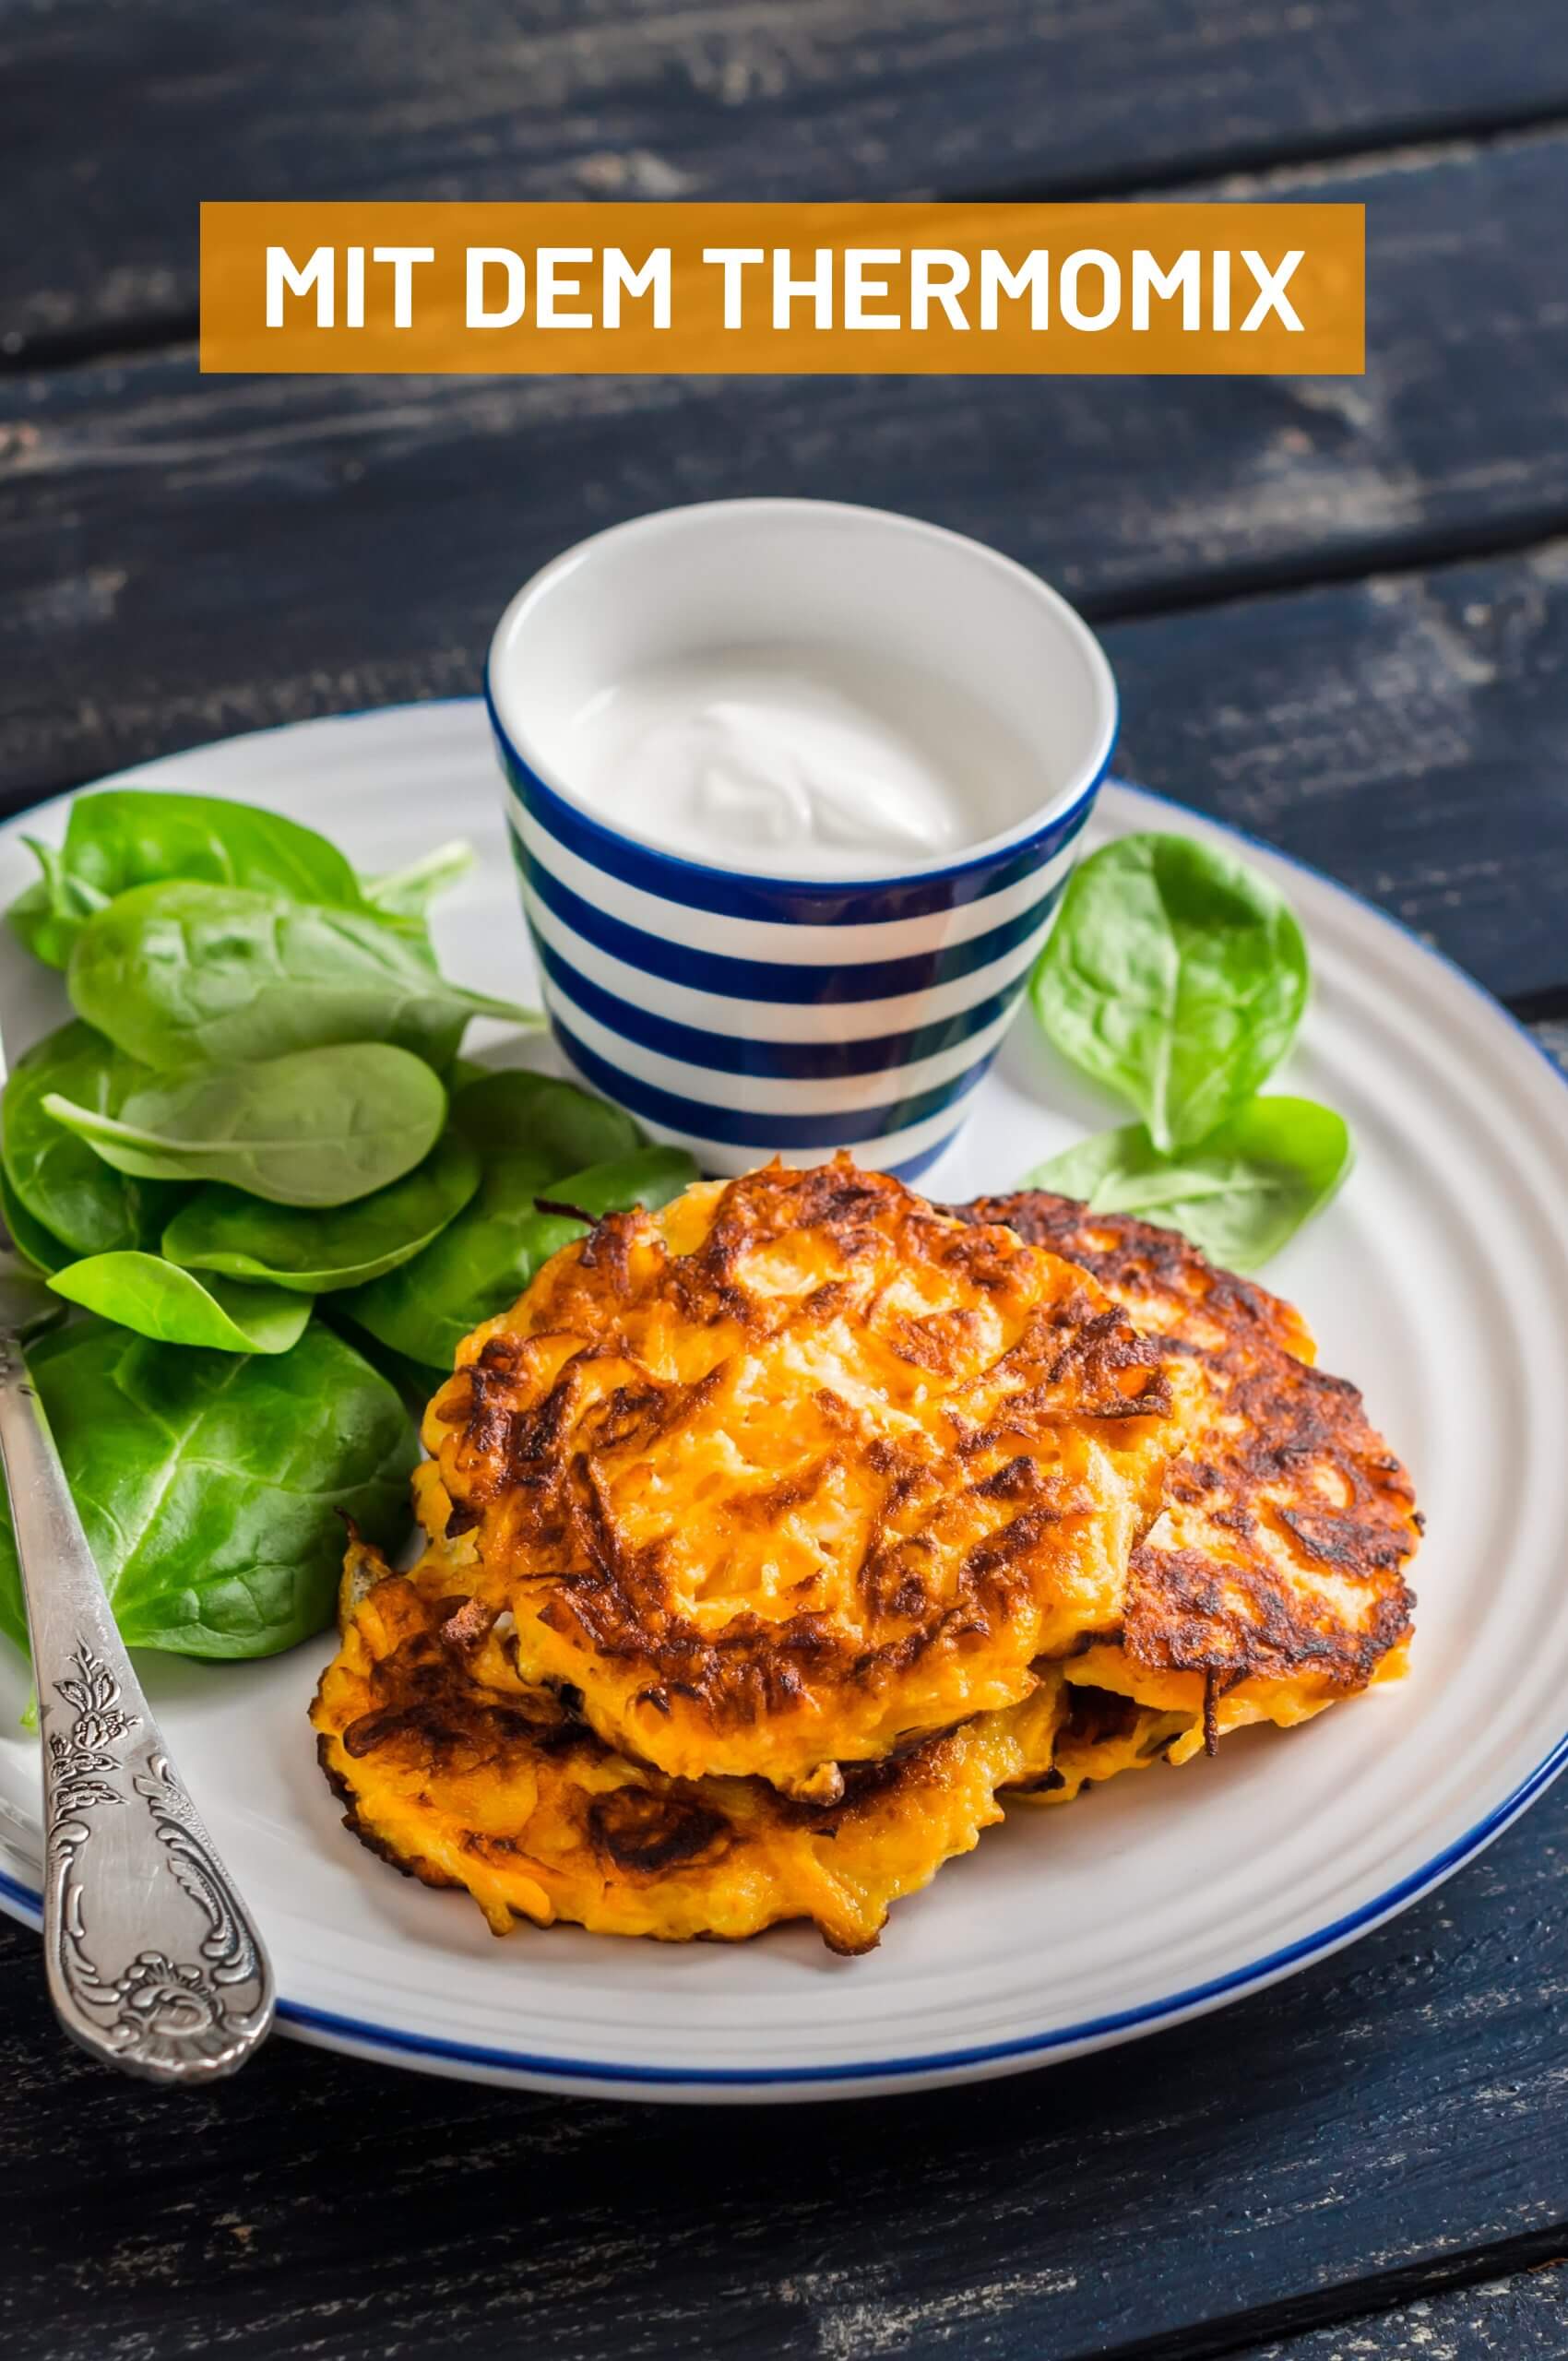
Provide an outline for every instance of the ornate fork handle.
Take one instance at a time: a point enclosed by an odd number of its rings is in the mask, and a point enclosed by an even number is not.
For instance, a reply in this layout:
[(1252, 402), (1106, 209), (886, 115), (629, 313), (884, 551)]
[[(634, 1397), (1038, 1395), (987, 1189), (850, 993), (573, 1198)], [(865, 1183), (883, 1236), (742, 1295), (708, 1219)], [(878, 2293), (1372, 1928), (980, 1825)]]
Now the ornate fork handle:
[(273, 1977), (263, 1944), (168, 1754), (119, 1636), (17, 1336), (0, 1329), (0, 1444), (30, 1631), (44, 1751), (44, 1938), (50, 1997), (65, 2029), (86, 2048), (129, 2073), (163, 2082), (196, 2082), (233, 2072), (268, 2032), (274, 2012)]

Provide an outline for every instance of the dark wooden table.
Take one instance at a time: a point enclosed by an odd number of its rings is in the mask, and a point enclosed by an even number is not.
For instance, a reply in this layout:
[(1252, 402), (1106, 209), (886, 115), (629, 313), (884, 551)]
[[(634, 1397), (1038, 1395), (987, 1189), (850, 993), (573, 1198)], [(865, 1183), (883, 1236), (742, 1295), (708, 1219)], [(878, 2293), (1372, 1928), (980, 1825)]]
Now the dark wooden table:
[[(309, 714), (472, 689), (493, 617), (529, 569), (588, 528), (673, 500), (758, 491), (847, 495), (912, 510), (977, 533), (1049, 573), (1101, 624), (1124, 688), (1126, 770), (1334, 872), (1461, 960), (1568, 1062), (1568, 17), (1558, 0), (642, 0), (0, 1), (0, 808), (13, 809), (135, 759)], [(1568, 2337), (1568, 1782), (1460, 1877), (1355, 1950), (1229, 2012), (1101, 2058), (942, 2096), (799, 2111), (640, 2111), (427, 2082), (279, 2044), (239, 2083), (200, 2099), (138, 2094), (68, 2053), (44, 2007), (32, 1938), (0, 1927), (0, 2349), (13, 2361), (543, 2354), (557, 2361), (711, 2355), (1274, 2356), (1562, 2355)], [(1370, 369), (1360, 381), (201, 381), (194, 363), (196, 202), (257, 196), (1114, 196), (1182, 188), (1193, 195), (1329, 194), (1368, 203)]]

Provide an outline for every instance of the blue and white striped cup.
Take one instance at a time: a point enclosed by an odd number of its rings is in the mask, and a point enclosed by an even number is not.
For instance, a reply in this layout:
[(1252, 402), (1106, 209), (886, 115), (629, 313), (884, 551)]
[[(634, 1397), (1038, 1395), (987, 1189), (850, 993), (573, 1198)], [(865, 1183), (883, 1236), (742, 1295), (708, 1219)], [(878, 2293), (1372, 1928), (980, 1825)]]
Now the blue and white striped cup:
[[(1116, 695), (1108, 662), (1089, 629), (1062, 598), (1025, 569), (956, 533), (883, 511), (814, 501), (743, 500), (667, 510), (600, 533), (552, 563), (516, 597), (498, 625), (486, 669), (489, 708), (505, 781), (507, 820), (549, 1014), (564, 1058), (587, 1086), (623, 1105), (655, 1137), (685, 1145), (710, 1174), (742, 1172), (775, 1155), (805, 1165), (849, 1147), (861, 1164), (912, 1178), (935, 1161), (952, 1138), (1010, 1020), (1064, 885), (1115, 740)], [(1039, 757), (1039, 802), (1011, 826), (958, 854), (860, 879), (790, 879), (661, 850), (657, 811), (646, 813), (646, 835), (606, 824), (575, 793), (564, 740), (587, 702), (638, 670), (695, 652), (808, 644), (914, 664), (980, 701)]]

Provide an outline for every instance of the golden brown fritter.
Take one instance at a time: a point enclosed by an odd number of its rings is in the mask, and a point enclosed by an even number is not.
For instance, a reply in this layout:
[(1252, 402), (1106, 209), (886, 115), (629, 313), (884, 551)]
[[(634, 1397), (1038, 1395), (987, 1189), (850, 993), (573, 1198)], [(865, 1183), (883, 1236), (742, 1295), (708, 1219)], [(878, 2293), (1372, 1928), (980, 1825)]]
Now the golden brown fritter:
[(1101, 1784), (1125, 1771), (1147, 1768), (1155, 1761), (1170, 1760), (1175, 1743), (1185, 1738), (1195, 1725), (1201, 1741), (1202, 1720), (1183, 1711), (1167, 1712), (1138, 1704), (1127, 1696), (1071, 1680), (1065, 1684), (1063, 1711), (1056, 1733), (1051, 1765), (1009, 1788), (1005, 1800), (1052, 1805), (1075, 1800), (1086, 1786)]
[(605, 1742), (674, 1776), (760, 1774), (789, 1794), (835, 1799), (845, 1764), (870, 1760), (1029, 1694), (1032, 1663), (1120, 1626), (1129, 1550), (1154, 1512), (1164, 1458), (1176, 1441), (1162, 1346), (1144, 1337), (1083, 1271), (997, 1226), (956, 1221), (888, 1178), (838, 1161), (806, 1172), (769, 1169), (691, 1191), (659, 1215), (614, 1215), (548, 1264), (514, 1311), (475, 1333), (427, 1417), (424, 1434), (455, 1504), (455, 1528), (476, 1534), (479, 1595), (515, 1616), (517, 1662), (528, 1681), (562, 1685)]
[(347, 1807), (346, 1823), (372, 1849), (427, 1884), (468, 1888), (497, 1934), (519, 1920), (576, 1922), (594, 1931), (673, 1940), (746, 1938), (778, 1921), (813, 1919), (832, 1950), (855, 1953), (873, 1947), (892, 1900), (925, 1885), (942, 1862), (972, 1847), (981, 1828), (1002, 1818), (998, 1787), (1047, 1769), (1063, 1691), (1051, 1671), (1024, 1703), (929, 1739), (913, 1751), (854, 1770), (835, 1805), (790, 1801), (760, 1779), (673, 1779), (612, 1753), (553, 1693), (518, 1680), (506, 1628), (463, 1584), (474, 1569), (452, 1545), (437, 1545), (410, 1577), (392, 1575), (374, 1553), (355, 1541), (345, 1562), (341, 1649), (324, 1675), (312, 1714), (324, 1771)]
[(1036, 1192), (940, 1215), (892, 1182), (845, 1165), (695, 1189), (659, 1217), (615, 1216), (546, 1268), (516, 1311), (477, 1334), (431, 1410), (415, 1498), (432, 1546), (407, 1578), (356, 1544), (345, 1572), (342, 1645), (312, 1709), (323, 1764), (362, 1840), (415, 1877), (469, 1889), (497, 1932), (523, 1918), (670, 1940), (737, 1939), (805, 1916), (841, 1952), (871, 1947), (892, 1903), (973, 1844), (1007, 1797), (1051, 1803), (1158, 1759), (1180, 1763), (1248, 1721), (1291, 1724), (1403, 1667), (1412, 1601), (1403, 1575), (1420, 1530), (1408, 1476), (1365, 1419), (1356, 1390), (1312, 1368), (1313, 1340), (1291, 1307), (1213, 1266), (1176, 1234)]
[(1066, 1667), (1069, 1679), (1123, 1694), (1159, 1714), (1185, 1714), (1188, 1725), (1169, 1751), (1179, 1762), (1227, 1729), (1261, 1718), (1289, 1724), (1401, 1668), (1413, 1599), (1403, 1576), (1421, 1532), (1408, 1474), (1366, 1419), (1357, 1389), (1312, 1367), (1313, 1339), (1296, 1311), (1266, 1291), (1216, 1268), (1179, 1234), (1042, 1192), (1026, 1192), (962, 1208), (963, 1218), (1010, 1226), (1022, 1237), (1086, 1268), (1143, 1333), (1179, 1358), (1171, 1378), (1185, 1440), (1165, 1468), (1159, 1513), (1132, 1551), (1123, 1620)]

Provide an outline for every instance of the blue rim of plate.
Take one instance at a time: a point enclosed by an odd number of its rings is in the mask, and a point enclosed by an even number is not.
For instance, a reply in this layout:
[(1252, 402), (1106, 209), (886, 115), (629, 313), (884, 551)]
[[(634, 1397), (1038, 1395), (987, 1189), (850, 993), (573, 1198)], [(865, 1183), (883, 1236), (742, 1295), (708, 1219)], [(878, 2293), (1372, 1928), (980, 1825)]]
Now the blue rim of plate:
[[(769, 2068), (659, 2067), (538, 2055), (416, 2034), (279, 1999), (279, 2022), (386, 2053), (594, 2085), (673, 2089), (750, 2089), (885, 2082), (1035, 2056), (1043, 2061), (1061, 2050), (1154, 2030), (1256, 1989), (1342, 1947), (1422, 1897), (1483, 1850), (1568, 1767), (1568, 1731), (1501, 1803), (1431, 1859), (1349, 1914), (1255, 1961), (1162, 1999), (1036, 2035), (889, 2060)], [(1558, 1083), (1568, 1089), (1568, 1077), (1509, 1010), (1465, 970), (1391, 916), (1323, 872), (1242, 829), (1195, 812), (1125, 780), (1105, 781), (1166, 812), (1198, 820), (1248, 847), (1269, 855), (1357, 906), (1458, 980), (1526, 1044)], [(36, 1918), (42, 1896), (0, 1869), (0, 1896)], [(427, 706), (484, 706), (482, 697), (448, 697), (326, 718), (347, 721)]]

